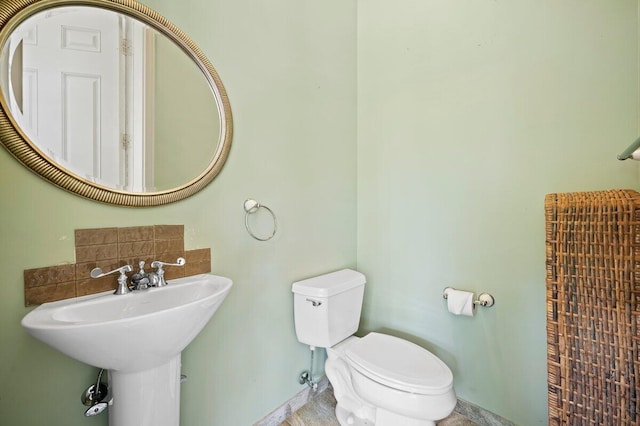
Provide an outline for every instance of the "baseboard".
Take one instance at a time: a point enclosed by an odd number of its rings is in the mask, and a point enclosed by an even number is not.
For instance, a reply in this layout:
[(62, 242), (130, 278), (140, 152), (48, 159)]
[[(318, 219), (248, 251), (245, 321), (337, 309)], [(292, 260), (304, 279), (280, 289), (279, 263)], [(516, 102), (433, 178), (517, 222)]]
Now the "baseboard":
[[(292, 398), (284, 403), (273, 411), (257, 422), (252, 426), (278, 426), (292, 415), (296, 411), (312, 400), (330, 385), (326, 376), (322, 376), (315, 391), (307, 386)], [(517, 426), (516, 424), (498, 415), (493, 413), (462, 399), (458, 399), (455, 411), (474, 422), (484, 426)]]
[(484, 426), (517, 426), (516, 424), (500, 416), (459, 398), (455, 410), (455, 412), (466, 417), (470, 420)]
[(284, 403), (266, 416), (254, 424), (254, 426), (278, 426), (304, 405), (313, 399), (327, 388), (329, 383), (325, 375), (318, 381), (318, 385), (315, 391), (308, 387), (306, 387), (292, 398)]

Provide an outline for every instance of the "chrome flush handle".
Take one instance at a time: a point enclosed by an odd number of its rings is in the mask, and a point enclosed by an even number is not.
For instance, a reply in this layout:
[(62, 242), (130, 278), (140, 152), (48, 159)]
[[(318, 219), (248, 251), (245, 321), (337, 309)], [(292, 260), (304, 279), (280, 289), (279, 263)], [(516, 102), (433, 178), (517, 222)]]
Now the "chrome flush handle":
[(321, 305), (322, 303), (321, 301), (308, 298), (307, 297), (306, 301), (311, 302), (313, 307), (317, 307)]

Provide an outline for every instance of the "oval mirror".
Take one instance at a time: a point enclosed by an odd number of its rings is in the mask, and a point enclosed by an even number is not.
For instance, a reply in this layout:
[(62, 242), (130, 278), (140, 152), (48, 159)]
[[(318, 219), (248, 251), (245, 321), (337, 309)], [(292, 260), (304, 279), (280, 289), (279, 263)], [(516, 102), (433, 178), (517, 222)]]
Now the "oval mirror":
[(202, 189), (220, 172), (229, 152), (232, 133), (231, 111), (227, 96), (218, 74), (200, 50), (185, 34), (149, 8), (130, 0), (5, 0), (0, 5), (0, 138), (4, 146), (28, 168), (62, 188), (88, 198), (107, 203), (128, 206), (149, 206), (170, 203), (187, 197)]

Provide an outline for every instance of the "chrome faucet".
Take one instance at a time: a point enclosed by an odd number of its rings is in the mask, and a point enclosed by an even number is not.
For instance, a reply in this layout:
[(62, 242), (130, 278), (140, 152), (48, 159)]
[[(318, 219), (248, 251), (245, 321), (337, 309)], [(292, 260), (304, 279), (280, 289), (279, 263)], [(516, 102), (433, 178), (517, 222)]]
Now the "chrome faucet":
[(163, 268), (165, 266), (183, 266), (186, 262), (184, 258), (180, 257), (176, 259), (176, 263), (170, 263), (158, 261), (153, 261), (150, 266), (157, 269), (155, 273), (157, 277), (157, 282), (154, 282), (154, 286), (161, 287), (166, 286), (167, 283), (164, 277), (165, 272)]
[(93, 278), (100, 278), (114, 273), (119, 272), (120, 274), (117, 280), (118, 282), (118, 286), (114, 293), (114, 294), (119, 295), (126, 294), (132, 291), (128, 287), (127, 281), (127, 277), (126, 272), (131, 272), (133, 268), (129, 265), (125, 265), (121, 267), (106, 273), (103, 273), (102, 269), (98, 267), (93, 269), (89, 275)]
[(150, 274), (144, 271), (145, 261), (141, 260), (139, 263), (139, 271), (131, 276), (131, 282), (134, 290), (143, 290), (148, 289), (151, 284)]
[(92, 278), (100, 278), (118, 272), (120, 273), (118, 280), (118, 286), (114, 294), (119, 295), (126, 294), (134, 290), (144, 290), (150, 287), (162, 287), (168, 284), (164, 277), (164, 266), (182, 266), (186, 264), (185, 258), (178, 257), (175, 263), (170, 263), (158, 261), (153, 261), (150, 266), (157, 269), (155, 272), (146, 272), (144, 269), (145, 261), (139, 261), (139, 271), (131, 276), (132, 288), (127, 283), (127, 277), (126, 272), (130, 272), (134, 269), (130, 265), (126, 265), (111, 271), (104, 273), (101, 268), (94, 268), (90, 274)]

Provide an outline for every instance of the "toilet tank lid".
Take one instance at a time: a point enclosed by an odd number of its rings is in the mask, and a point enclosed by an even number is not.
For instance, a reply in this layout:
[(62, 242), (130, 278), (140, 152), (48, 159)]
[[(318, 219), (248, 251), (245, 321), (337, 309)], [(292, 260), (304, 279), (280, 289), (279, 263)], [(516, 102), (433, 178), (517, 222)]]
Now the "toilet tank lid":
[(357, 271), (348, 269), (341, 270), (307, 279), (296, 282), (292, 284), (292, 292), (300, 295), (319, 297), (327, 297), (335, 295), (351, 289), (365, 284), (366, 280), (365, 276), (361, 273)]

